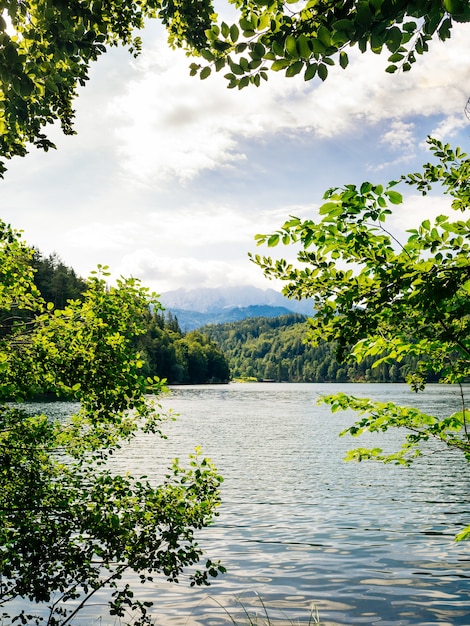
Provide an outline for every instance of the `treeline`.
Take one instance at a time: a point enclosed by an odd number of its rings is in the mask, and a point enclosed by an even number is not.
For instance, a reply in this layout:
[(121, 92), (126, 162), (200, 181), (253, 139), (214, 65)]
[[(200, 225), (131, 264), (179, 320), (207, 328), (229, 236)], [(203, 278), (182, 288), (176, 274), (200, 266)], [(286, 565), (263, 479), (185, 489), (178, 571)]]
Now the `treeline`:
[(167, 379), (169, 383), (182, 383), (187, 384), (228, 382), (230, 375), (228, 361), (216, 343), (206, 335), (198, 331), (182, 332), (179, 326), (177, 318), (163, 311), (156, 311), (149, 313), (147, 333), (140, 337), (137, 346), (144, 359), (144, 374), (151, 376), (156, 376)]
[[(148, 376), (156, 376), (167, 379), (169, 383), (179, 383), (184, 384), (213, 382), (227, 382), (230, 378), (230, 372), (227, 360), (217, 344), (201, 332), (193, 331), (185, 334), (180, 329), (177, 318), (160, 310), (148, 311), (147, 332), (136, 340), (136, 347), (141, 354), (143, 362), (143, 373)], [(56, 308), (63, 308), (69, 299), (80, 299), (86, 287), (86, 281), (76, 275), (73, 269), (63, 264), (59, 257), (55, 254), (45, 257), (36, 249), (32, 261), (35, 272), (34, 280), (44, 299), (54, 304)]]
[(73, 269), (65, 265), (55, 253), (46, 257), (41, 254), (39, 250), (35, 249), (31, 264), (35, 270), (34, 281), (42, 296), (46, 302), (50, 302), (54, 304), (55, 308), (61, 309), (65, 307), (67, 300), (82, 299), (82, 295), (86, 287), (86, 281), (77, 275)]
[(233, 378), (295, 382), (403, 382), (411, 366), (411, 362), (384, 364), (372, 369), (372, 359), (366, 359), (361, 363), (337, 363), (334, 345), (324, 343), (315, 348), (303, 342), (307, 328), (306, 317), (298, 314), (290, 314), (274, 318), (249, 318), (241, 321), (217, 325), (208, 325), (200, 329), (216, 342), (227, 357)]

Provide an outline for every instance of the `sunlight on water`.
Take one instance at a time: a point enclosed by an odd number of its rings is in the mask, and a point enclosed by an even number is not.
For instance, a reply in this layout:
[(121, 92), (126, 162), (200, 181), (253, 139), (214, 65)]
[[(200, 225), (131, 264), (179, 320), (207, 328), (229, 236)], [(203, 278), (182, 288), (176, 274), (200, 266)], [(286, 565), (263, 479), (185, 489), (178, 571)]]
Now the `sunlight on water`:
[[(243, 608), (264, 617), (258, 594), (265, 603), (274, 624), (308, 623), (311, 606), (317, 606), (323, 624), (342, 626), (357, 624), (388, 626), (470, 626), (470, 543), (455, 544), (452, 536), (470, 521), (470, 467), (460, 455), (446, 451), (423, 457), (411, 469), (370, 463), (346, 464), (342, 460), (347, 449), (360, 445), (379, 445), (385, 448), (397, 445), (397, 433), (353, 439), (337, 437), (339, 432), (352, 421), (352, 414), (330, 413), (328, 407), (316, 405), (318, 395), (343, 390), (354, 394), (419, 406), (425, 412), (441, 414), (457, 409), (459, 397), (456, 388), (431, 385), (424, 394), (414, 395), (404, 385), (234, 384), (223, 386), (175, 387), (162, 404), (180, 414), (177, 421), (166, 424), (167, 442), (154, 436), (141, 436), (112, 460), (118, 468), (159, 481), (174, 456), (182, 460), (199, 444), (224, 476), (223, 504), (215, 524), (200, 533), (200, 544), (211, 559), (221, 559), (229, 571), (208, 589), (191, 589), (183, 583), (174, 586), (164, 581), (143, 587), (137, 585), (140, 597), (154, 601), (155, 624), (165, 626), (216, 626), (231, 623), (222, 606), (243, 623)], [(105, 619), (105, 597), (99, 597), (96, 605), (74, 623), (86, 626), (102, 612), (102, 625), (114, 623)]]

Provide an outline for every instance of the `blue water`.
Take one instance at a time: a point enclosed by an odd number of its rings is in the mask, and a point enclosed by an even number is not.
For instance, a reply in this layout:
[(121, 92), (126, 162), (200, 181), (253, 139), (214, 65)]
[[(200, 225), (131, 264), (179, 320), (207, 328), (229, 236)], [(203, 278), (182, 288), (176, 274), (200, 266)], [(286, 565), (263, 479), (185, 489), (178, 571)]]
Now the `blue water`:
[[(144, 435), (120, 452), (114, 462), (119, 469), (144, 474), (157, 481), (173, 457), (182, 459), (199, 444), (224, 476), (222, 508), (214, 525), (200, 532), (200, 544), (212, 560), (221, 559), (229, 572), (207, 589), (190, 589), (186, 584), (172, 585), (163, 581), (137, 588), (142, 599), (155, 601), (154, 624), (166, 626), (215, 626), (232, 623), (222, 607), (228, 610), (237, 623), (243, 623), (244, 610), (263, 618), (262, 599), (274, 624), (308, 623), (310, 607), (317, 607), (323, 625), (470, 626), (470, 543), (455, 543), (452, 536), (470, 522), (470, 467), (460, 454), (430, 446), (428, 453), (408, 468), (369, 463), (347, 464), (342, 459), (350, 447), (379, 445), (390, 450), (399, 445), (399, 433), (338, 438), (338, 433), (354, 420), (352, 413), (330, 413), (328, 406), (317, 406), (318, 395), (340, 391), (418, 406), (426, 412), (444, 415), (459, 409), (459, 389), (449, 386), (429, 386), (424, 394), (413, 395), (405, 385), (257, 384), (175, 387), (163, 402), (164, 409), (172, 407), (179, 417), (166, 425), (167, 441)], [(118, 624), (105, 619), (104, 595), (75, 624)]]

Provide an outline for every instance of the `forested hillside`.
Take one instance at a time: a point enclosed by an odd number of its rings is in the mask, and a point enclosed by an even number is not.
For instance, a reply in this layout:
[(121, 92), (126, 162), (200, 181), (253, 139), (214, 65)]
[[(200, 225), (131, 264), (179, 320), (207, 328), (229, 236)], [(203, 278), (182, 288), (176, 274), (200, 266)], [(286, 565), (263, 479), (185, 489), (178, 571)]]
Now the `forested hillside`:
[(383, 364), (373, 369), (371, 367), (372, 359), (366, 359), (360, 364), (353, 363), (339, 364), (336, 359), (333, 345), (324, 343), (315, 348), (304, 343), (306, 327), (306, 317), (295, 313), (275, 318), (253, 318), (236, 322), (202, 327), (200, 330), (215, 340), (227, 357), (233, 378), (254, 378), (260, 380), (269, 380), (293, 382), (342, 382), (355, 381), (378, 382), (403, 382), (409, 367), (409, 363), (391, 364)]
[[(177, 317), (170, 312), (156, 309), (148, 312), (146, 333), (136, 340), (136, 346), (142, 357), (144, 374), (151, 377), (156, 376), (167, 379), (169, 383), (193, 384), (212, 382), (225, 382), (232, 378), (297, 382), (403, 382), (412, 364), (410, 360), (397, 363), (384, 364), (372, 369), (372, 358), (365, 359), (359, 364), (353, 362), (339, 364), (336, 359), (334, 345), (325, 342), (314, 348), (304, 342), (307, 317), (294, 313), (273, 317), (254, 317), (222, 324), (210, 324), (186, 333), (181, 330)], [(87, 283), (75, 274), (74, 270), (64, 265), (55, 254), (45, 258), (37, 250), (32, 261), (35, 271), (35, 281), (45, 300), (53, 303), (57, 307), (63, 307), (68, 299), (80, 299)]]
[(209, 383), (229, 382), (230, 372), (227, 360), (217, 344), (206, 335), (197, 331), (192, 331), (185, 334), (181, 331), (177, 319), (170, 314), (157, 310), (149, 314), (147, 333), (138, 339), (138, 347), (144, 359), (144, 372), (149, 376), (157, 376), (168, 379), (170, 383)]
[[(230, 374), (227, 360), (217, 345), (206, 336), (199, 332), (193, 331), (185, 334), (181, 331), (177, 319), (172, 315), (159, 310), (149, 311), (146, 323), (148, 331), (136, 340), (136, 347), (141, 354), (143, 362), (143, 373), (147, 376), (165, 378), (171, 383), (186, 383), (225, 382), (229, 380)], [(31, 263), (35, 271), (34, 278), (35, 283), (45, 300), (53, 303), (56, 308), (63, 308), (68, 299), (80, 299), (87, 286), (86, 281), (76, 275), (73, 269), (65, 266), (57, 255), (44, 256), (36, 250)], [(8, 319), (12, 319), (10, 313), (4, 314), (3, 332), (7, 331)]]
[(37, 248), (32, 259), (32, 266), (35, 270), (34, 281), (42, 296), (46, 302), (52, 302), (56, 308), (63, 308), (68, 300), (73, 299), (82, 299), (82, 295), (86, 287), (86, 281), (77, 275), (74, 270), (63, 263), (57, 254), (52, 254), (47, 257), (43, 256)]

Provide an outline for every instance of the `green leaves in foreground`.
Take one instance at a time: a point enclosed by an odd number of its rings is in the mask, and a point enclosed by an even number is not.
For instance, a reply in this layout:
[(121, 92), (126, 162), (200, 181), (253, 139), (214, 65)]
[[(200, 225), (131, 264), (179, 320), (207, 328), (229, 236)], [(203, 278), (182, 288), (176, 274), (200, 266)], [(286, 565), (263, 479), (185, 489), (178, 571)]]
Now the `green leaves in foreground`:
[(271, 71), (282, 72), (287, 77), (302, 75), (307, 82), (317, 76), (323, 81), (328, 78), (330, 68), (337, 63), (343, 70), (349, 65), (349, 48), (357, 46), (362, 53), (369, 49), (373, 54), (388, 53), (388, 64), (384, 68), (386, 72), (409, 71), (419, 56), (427, 52), (430, 41), (437, 38), (443, 41), (451, 37), (453, 22), (470, 22), (470, 9), (467, 3), (458, 0), (440, 3), (408, 2), (397, 3), (392, 0), (371, 3), (365, 2), (345, 2), (320, 0), (296, 2), (258, 2), (254, 0), (245, 0), (236, 4), (240, 11), (237, 23), (231, 25), (215, 21), (206, 31), (207, 42), (205, 47), (194, 52), (201, 55), (206, 63), (191, 63), (191, 74), (206, 78), (211, 74), (211, 68), (225, 73), (229, 88), (243, 88), (250, 84), (259, 86)]
[[(159, 574), (176, 583), (189, 566), (195, 566), (203, 555), (195, 533), (212, 521), (220, 501), (219, 487), (222, 480), (212, 463), (197, 450), (186, 469), (175, 461), (162, 484), (153, 484), (144, 476), (120, 475), (107, 466), (111, 454), (137, 436), (161, 437), (162, 417), (157, 397), (166, 390), (162, 381), (141, 376), (142, 361), (135, 348), (137, 338), (145, 332), (149, 303), (156, 305), (155, 296), (133, 279), (120, 279), (115, 286), (107, 286), (105, 266), (90, 278), (82, 300), (69, 301), (62, 310), (44, 302), (34, 285), (31, 264), (33, 253), (11, 228), (0, 222), (0, 372), (0, 487), (0, 605), (4, 619), (34, 624), (45, 614), (49, 626), (66, 626), (98, 590), (108, 590), (110, 613), (119, 617), (132, 616), (132, 625), (152, 624), (149, 610), (151, 603), (139, 601), (138, 595), (121, 579), (126, 572), (138, 573), (143, 584)], [(40, 394), (78, 400), (77, 412), (68, 418), (56, 419), (52, 403), (50, 413), (36, 414), (26, 411), (20, 402)], [(188, 582), (203, 586), (225, 568), (208, 560), (200, 570), (193, 570)], [(23, 598), (39, 605), (41, 613), (17, 614)]]
[[(309, 320), (307, 339), (315, 345), (324, 340), (336, 343), (338, 361), (373, 359), (373, 368), (383, 363), (400, 362), (410, 357), (415, 365), (406, 378), (414, 392), (423, 389), (430, 374), (439, 374), (441, 382), (456, 384), (460, 388), (461, 410), (443, 418), (425, 414), (417, 409), (350, 397), (341, 394), (324, 399), (336, 410), (349, 408), (364, 416), (344, 432), (357, 436), (366, 431), (384, 432), (391, 428), (403, 429), (407, 432), (402, 449), (385, 455), (380, 448), (352, 450), (348, 457), (349, 461), (370, 459), (407, 465), (423, 452), (420, 444), (431, 439), (462, 452), (465, 461), (470, 461), (470, 428), (464, 383), (470, 380), (470, 255), (469, 183), (470, 162), (466, 154), (434, 139), (428, 140), (438, 164), (425, 164), (422, 171), (401, 177), (401, 181), (425, 194), (437, 183), (452, 199), (449, 213), (425, 220), (407, 232), (408, 237), (401, 241), (385, 226), (388, 218), (403, 201), (403, 196), (396, 190), (397, 182), (393, 180), (386, 186), (365, 182), (359, 187), (352, 185), (326, 191), (317, 219), (302, 220), (291, 216), (276, 233), (256, 236), (257, 243), (273, 247), (281, 244), (297, 246), (297, 263), (251, 254), (252, 260), (269, 276), (285, 281), (284, 295), (297, 298), (314, 298), (315, 315)], [(452, 219), (451, 211), (458, 211), (457, 218)], [(469, 536), (466, 530), (458, 538)]]

